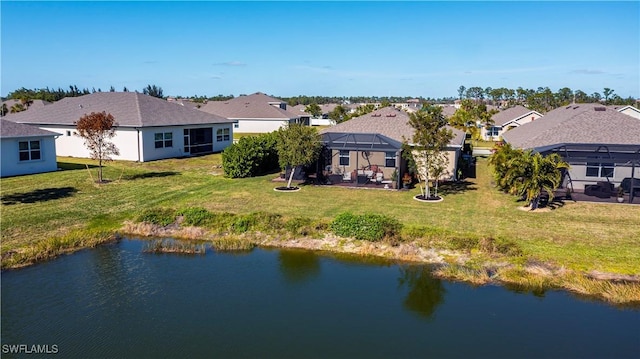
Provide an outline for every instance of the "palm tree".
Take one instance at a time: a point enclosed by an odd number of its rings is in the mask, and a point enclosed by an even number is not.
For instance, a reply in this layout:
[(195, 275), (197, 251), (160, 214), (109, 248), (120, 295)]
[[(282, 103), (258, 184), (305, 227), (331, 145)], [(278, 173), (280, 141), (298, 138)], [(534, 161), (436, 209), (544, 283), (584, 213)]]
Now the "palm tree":
[(493, 154), (489, 158), (489, 164), (493, 166), (494, 179), (497, 186), (504, 191), (509, 191), (510, 187), (510, 179), (506, 176), (510, 168), (510, 161), (517, 157), (521, 157), (524, 152), (520, 149), (515, 149), (508, 143), (501, 145), (495, 145)]
[(562, 169), (569, 169), (569, 164), (562, 160), (562, 157), (556, 153), (544, 156), (539, 153), (534, 153), (530, 150), (511, 159), (508, 164), (509, 169), (505, 173), (504, 180), (508, 187), (509, 192), (521, 196), (528, 201), (532, 210), (537, 209), (542, 191), (545, 190), (549, 195), (549, 199), (553, 200), (555, 190), (560, 186), (562, 178)]

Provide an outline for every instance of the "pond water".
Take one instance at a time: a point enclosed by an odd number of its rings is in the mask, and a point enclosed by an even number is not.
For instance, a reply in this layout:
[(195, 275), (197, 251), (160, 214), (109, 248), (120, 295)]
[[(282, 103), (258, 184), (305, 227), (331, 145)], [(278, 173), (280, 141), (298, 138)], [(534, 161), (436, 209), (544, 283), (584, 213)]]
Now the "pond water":
[(640, 310), (618, 308), (602, 303), (582, 300), (563, 292), (547, 292), (543, 296), (510, 291), (498, 286), (473, 287), (465, 284), (439, 280), (430, 276), (428, 266), (402, 265), (301, 251), (259, 249), (242, 253), (217, 253), (208, 249), (205, 255), (143, 254), (144, 241), (124, 240), (116, 243), (58, 258), (53, 261), (19, 270), (2, 272), (2, 357), (13, 357), (7, 345), (54, 345), (59, 357), (72, 358), (113, 357), (122, 358), (193, 357), (360, 358), (463, 357), (526, 358), (556, 357), (561, 358), (619, 358), (640, 356)]

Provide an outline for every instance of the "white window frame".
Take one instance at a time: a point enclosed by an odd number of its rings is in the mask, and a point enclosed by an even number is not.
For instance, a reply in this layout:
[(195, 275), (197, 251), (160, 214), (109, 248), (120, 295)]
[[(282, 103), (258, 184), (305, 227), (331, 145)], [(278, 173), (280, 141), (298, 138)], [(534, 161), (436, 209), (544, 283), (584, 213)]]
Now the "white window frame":
[[(586, 162), (585, 177), (596, 178), (615, 178), (615, 164), (611, 163)], [(597, 175), (589, 175), (589, 170), (597, 169)], [(609, 168), (611, 176), (605, 176)]]
[(230, 132), (231, 134), (230, 128), (220, 128), (216, 130), (216, 141), (219, 142), (226, 142), (230, 141)]
[[(385, 167), (396, 167), (396, 153), (394, 152), (385, 152)], [(388, 161), (393, 161), (393, 165), (390, 166)]]
[[(167, 148), (172, 148), (173, 146), (173, 133), (171, 132), (161, 132), (159, 133), (155, 133), (154, 136), (154, 141), (155, 147), (156, 149)], [(158, 139), (160, 135), (161, 139)]]
[[(339, 150), (339, 165), (342, 166), (349, 166), (350, 164), (350, 151), (346, 150)], [(343, 160), (347, 160), (345, 161), (343, 163)]]
[[(27, 141), (19, 141), (18, 145), (19, 155), (18, 157), (20, 162), (35, 161), (42, 161), (42, 144), (40, 140), (29, 140)], [(22, 158), (22, 154), (26, 154), (28, 158), (24, 159)], [(26, 144), (26, 148), (22, 148), (21, 144)], [(35, 153), (37, 153), (37, 158), (33, 158)], [(35, 144), (37, 144), (37, 148), (33, 148)]]

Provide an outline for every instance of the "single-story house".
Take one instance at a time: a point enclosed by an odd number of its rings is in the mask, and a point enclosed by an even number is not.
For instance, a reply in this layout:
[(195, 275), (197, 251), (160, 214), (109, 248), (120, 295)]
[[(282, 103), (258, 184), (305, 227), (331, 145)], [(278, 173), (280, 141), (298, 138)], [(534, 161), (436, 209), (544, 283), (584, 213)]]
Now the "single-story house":
[[(410, 145), (415, 130), (408, 123), (410, 114), (394, 107), (385, 107), (366, 114), (346, 121), (321, 131), (325, 149), (324, 154), (321, 158), (319, 167), (322, 172), (323, 176), (333, 178), (332, 182), (336, 181), (337, 176), (342, 176), (342, 182), (351, 182), (357, 185), (372, 181), (388, 184), (395, 180), (400, 186), (400, 180), (409, 170), (406, 161), (402, 156), (402, 143), (407, 140)], [(461, 155), (464, 144), (465, 136), (464, 132), (448, 127), (455, 135), (445, 150), (448, 161), (447, 167), (440, 178), (442, 180), (454, 180), (458, 178), (457, 170), (458, 160)], [(393, 172), (398, 178), (393, 178)]]
[(3, 119), (0, 122), (0, 177), (4, 177), (55, 171), (57, 168), (55, 138), (60, 134), (41, 129), (35, 126), (17, 123)]
[(615, 187), (634, 178), (639, 178), (636, 170), (640, 165), (640, 122), (632, 117), (598, 104), (572, 104), (548, 112), (542, 120), (529, 123), (506, 132), (503, 136), (504, 141), (516, 148), (531, 149), (542, 154), (557, 153), (572, 166), (565, 179), (565, 185), (575, 190), (584, 191), (587, 186), (596, 185), (600, 182), (607, 182)]
[(337, 104), (319, 104), (321, 111), (321, 115), (316, 117), (311, 115), (310, 113), (304, 112), (307, 106), (302, 104), (301, 104), (287, 108), (289, 111), (300, 116), (300, 119), (306, 118), (308, 122), (311, 126), (328, 126), (335, 125), (335, 121), (334, 121), (329, 118), (329, 114), (339, 105)]
[(481, 127), (481, 135), (484, 140), (491, 141), (499, 141), (504, 133), (509, 130), (533, 121), (542, 117), (543, 115), (536, 111), (531, 110), (521, 105), (517, 105), (517, 106), (503, 110), (492, 116), (493, 125), (489, 127)]
[(633, 106), (629, 105), (625, 106), (608, 106), (619, 112), (633, 117), (637, 119), (640, 119), (640, 110)]
[(233, 121), (223, 117), (209, 114), (158, 98), (134, 92), (100, 92), (77, 97), (67, 97), (50, 105), (11, 115), (11, 120), (15, 122), (34, 125), (40, 128), (62, 134), (56, 140), (56, 155), (88, 158), (91, 154), (84, 144), (84, 140), (76, 135), (76, 123), (82, 116), (94, 112), (104, 112), (112, 114), (117, 124), (115, 137), (111, 140), (121, 153), (113, 159), (144, 162), (154, 160), (217, 152), (221, 151), (233, 143)]
[(251, 95), (241, 96), (225, 101), (210, 101), (205, 105), (199, 108), (200, 111), (211, 114), (224, 117), (234, 121), (234, 132), (241, 133), (266, 133), (275, 131), (289, 123), (296, 123), (301, 121), (307, 125), (308, 117), (305, 117), (301, 120), (299, 115), (291, 112), (287, 110), (287, 103), (259, 92)]

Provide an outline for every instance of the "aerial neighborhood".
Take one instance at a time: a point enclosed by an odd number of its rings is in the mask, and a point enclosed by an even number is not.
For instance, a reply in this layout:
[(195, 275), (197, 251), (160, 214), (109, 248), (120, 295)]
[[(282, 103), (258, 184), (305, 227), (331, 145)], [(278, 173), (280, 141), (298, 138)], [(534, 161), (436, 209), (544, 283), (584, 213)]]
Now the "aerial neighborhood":
[[(56, 171), (56, 156), (87, 158), (91, 155), (76, 131), (77, 120), (85, 114), (106, 112), (115, 118), (113, 143), (120, 150), (112, 159), (143, 162), (221, 152), (243, 136), (270, 133), (293, 124), (318, 128), (323, 145), (323, 155), (313, 164), (307, 164), (307, 171), (318, 183), (348, 186), (369, 186), (388, 189), (401, 188), (403, 178), (420, 174), (407, 160), (405, 144), (412, 145), (415, 128), (409, 124), (410, 118), (430, 103), (422, 99), (409, 98), (392, 103), (386, 99), (364, 103), (297, 103), (283, 100), (258, 92), (252, 94), (194, 102), (190, 99), (156, 96), (152, 93), (106, 91), (66, 97), (53, 102), (36, 99), (9, 99), (4, 102), (1, 131), (2, 149), (2, 177)], [(507, 144), (515, 148), (546, 154), (556, 153), (571, 166), (563, 175), (561, 187), (599, 197), (611, 197), (615, 188), (623, 187), (633, 201), (635, 185), (632, 180), (639, 177), (638, 167), (640, 148), (640, 111), (632, 105), (610, 104), (604, 102), (578, 103), (574, 100), (552, 109), (547, 106), (531, 106), (525, 101), (486, 100), (467, 90), (468, 96), (440, 103), (432, 103), (448, 123), (446, 128), (452, 135), (442, 149), (446, 164), (436, 177), (440, 181), (456, 181), (465, 177), (473, 151), (473, 140), (482, 141), (485, 147)]]

